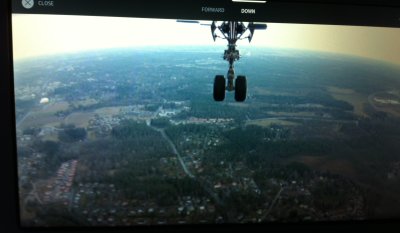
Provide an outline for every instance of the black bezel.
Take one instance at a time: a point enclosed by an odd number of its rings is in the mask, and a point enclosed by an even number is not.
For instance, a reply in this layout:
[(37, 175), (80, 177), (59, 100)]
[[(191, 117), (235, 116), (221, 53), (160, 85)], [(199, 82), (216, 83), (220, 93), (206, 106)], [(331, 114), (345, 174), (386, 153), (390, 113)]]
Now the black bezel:
[[(123, 228), (53, 228), (49, 229), (43, 228), (28, 229), (19, 227), (17, 176), (16, 169), (17, 165), (16, 158), (13, 78), (11, 16), (12, 8), (11, 0), (0, 1), (0, 81), (0, 99), (2, 108), (1, 121), (1, 155), (0, 172), (2, 190), (1, 194), (2, 228), (7, 232), (86, 232), (90, 231), (111, 232), (156, 231), (188, 231), (197, 230), (201, 231), (213, 229), (220, 231), (229, 231), (233, 230), (244, 231), (252, 230), (267, 231), (287, 231), (310, 230), (319, 230), (336, 232), (343, 229), (362, 231), (366, 232), (388, 230), (396, 231), (400, 225), (398, 220), (391, 219), (376, 221), (346, 222), (337, 222), (306, 224), (295, 224), (229, 225), (187, 226), (145, 227)], [(358, 1), (332, 0), (328, 1), (316, 0), (303, 1), (299, 0), (285, 1), (272, 1), (287, 6), (300, 4), (305, 7), (301, 17), (296, 16), (295, 11), (289, 11), (293, 15), (282, 15), (282, 20), (279, 20), (279, 10), (272, 21), (313, 23), (318, 22), (323, 24), (327, 14), (318, 14), (311, 17), (306, 17), (307, 7), (312, 8), (324, 6), (334, 9), (348, 9), (335, 21), (324, 22), (328, 24), (342, 24), (391, 27), (400, 27), (400, 1), (368, 0)], [(185, 8), (181, 7), (212, 1), (194, 0), (185, 0), (184, 6), (182, 0), (172, 0), (167, 3), (177, 10), (169, 13), (180, 18), (188, 17), (178, 17), (178, 13)], [(377, 12), (373, 20), (362, 13), (351, 10), (360, 8), (365, 9), (369, 12)], [(162, 9), (158, 7), (150, 12), (143, 11), (143, 14), (152, 17), (162, 14)], [(145, 1), (130, 1), (137, 5), (142, 4), (150, 4)], [(98, 0), (99, 5), (112, 1)], [(231, 1), (221, 0), (218, 4), (228, 3)], [(339, 12), (333, 10), (329, 13), (333, 16)], [(95, 12), (87, 12), (88, 15), (98, 14)], [(388, 15), (393, 14), (393, 21)], [(281, 9), (281, 12), (288, 12)], [(117, 0), (112, 2), (117, 4)]]

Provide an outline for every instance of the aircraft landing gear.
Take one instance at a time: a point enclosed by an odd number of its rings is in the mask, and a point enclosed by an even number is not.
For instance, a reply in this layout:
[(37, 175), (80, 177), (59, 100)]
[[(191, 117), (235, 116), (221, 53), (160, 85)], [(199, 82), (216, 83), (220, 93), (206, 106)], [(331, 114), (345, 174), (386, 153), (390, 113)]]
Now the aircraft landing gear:
[[(247, 93), (247, 85), (246, 76), (237, 76), (235, 81), (234, 62), (240, 60), (240, 54), (236, 44), (238, 40), (248, 39), (249, 43), (251, 42), (254, 35), (255, 30), (265, 30), (268, 25), (250, 22), (247, 25), (240, 21), (224, 21), (218, 25), (216, 20), (210, 24), (201, 24), (202, 25), (207, 25), (211, 26), (211, 32), (214, 42), (218, 38), (224, 39), (228, 41), (227, 49), (224, 52), (223, 59), (229, 62), (229, 68), (226, 79), (223, 75), (216, 75), (214, 82), (213, 96), (215, 101), (223, 101), (225, 97), (225, 91), (235, 91), (235, 100), (239, 102), (245, 101)], [(178, 22), (193, 23), (200, 24), (200, 21), (182, 20), (178, 20)]]
[(235, 81), (235, 85), (233, 85), (233, 83), (234, 77), (230, 76), (228, 71), (228, 85), (226, 85), (226, 80), (224, 76), (222, 75), (216, 75), (215, 78), (214, 83), (213, 96), (215, 101), (223, 101), (225, 98), (225, 91), (235, 91), (235, 99), (237, 102), (241, 102), (245, 101), (247, 93), (247, 83), (246, 76), (237, 76), (236, 80)]
[[(247, 93), (247, 85), (246, 76), (237, 76), (235, 81), (234, 62), (240, 60), (240, 55), (239, 50), (236, 49), (237, 45), (236, 46), (237, 41), (243, 39), (247, 38), (251, 42), (255, 30), (265, 30), (267, 26), (266, 24), (256, 24), (251, 22), (246, 26), (243, 22), (235, 21), (224, 21), (221, 25), (217, 26), (214, 20), (211, 25), (211, 31), (214, 41), (218, 38), (226, 39), (228, 43), (227, 49), (225, 50), (223, 55), (223, 59), (229, 62), (229, 68), (227, 74), (227, 82), (225, 86), (226, 81), (223, 75), (217, 75), (214, 82), (214, 92), (213, 96), (215, 101), (223, 101), (225, 97), (225, 91), (235, 91), (235, 99), (237, 102), (241, 102), (245, 101)], [(218, 29), (219, 34), (215, 33)], [(248, 32), (246, 37), (246, 32)]]
[(246, 98), (247, 92), (247, 83), (246, 76), (239, 76), (236, 78), (235, 85), (235, 100), (239, 102), (243, 102)]
[(215, 101), (223, 101), (225, 98), (225, 82), (226, 84), (225, 77), (222, 75), (216, 75), (214, 82), (213, 96)]

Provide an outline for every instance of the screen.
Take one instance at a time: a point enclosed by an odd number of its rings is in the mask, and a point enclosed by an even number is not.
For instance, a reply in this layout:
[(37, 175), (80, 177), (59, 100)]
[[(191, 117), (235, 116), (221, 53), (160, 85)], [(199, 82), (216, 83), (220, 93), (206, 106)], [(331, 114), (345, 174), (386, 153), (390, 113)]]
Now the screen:
[[(12, 13), (12, 28), (15, 116), (20, 222), (23, 227), (84, 227), (158, 225), (326, 222), (400, 218), (400, 92), (400, 29), (395, 27), (294, 22), (263, 19), (223, 19), (210, 17), (151, 17), (118, 15), (41, 13), (39, 9), (50, 8), (63, 1), (26, 1), (15, 1), (14, 5), (25, 9)], [(202, 6), (198, 11), (215, 14), (227, 12), (226, 8)], [(252, 15), (255, 9), (245, 8), (240, 13)]]

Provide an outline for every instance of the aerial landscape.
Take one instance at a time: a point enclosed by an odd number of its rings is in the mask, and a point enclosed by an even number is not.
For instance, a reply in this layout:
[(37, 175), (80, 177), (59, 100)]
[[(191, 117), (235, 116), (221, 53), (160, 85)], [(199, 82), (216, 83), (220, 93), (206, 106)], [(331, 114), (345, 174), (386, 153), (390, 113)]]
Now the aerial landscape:
[(400, 144), (400, 69), (394, 65), (374, 60), (337, 54), (293, 50), (246, 47), (242, 49), (246, 57), (238, 62), (237, 71), (248, 74), (248, 99), (240, 104), (229, 98), (224, 102), (215, 102), (212, 98), (212, 75), (225, 72), (225, 64), (214, 47), (195, 47), (152, 47), (125, 49), (112, 49), (23, 60), (15, 63), (15, 89), (19, 187), (22, 224), (26, 226), (124, 226), (141, 225), (282, 222), (357, 220), (399, 217), (400, 210)]

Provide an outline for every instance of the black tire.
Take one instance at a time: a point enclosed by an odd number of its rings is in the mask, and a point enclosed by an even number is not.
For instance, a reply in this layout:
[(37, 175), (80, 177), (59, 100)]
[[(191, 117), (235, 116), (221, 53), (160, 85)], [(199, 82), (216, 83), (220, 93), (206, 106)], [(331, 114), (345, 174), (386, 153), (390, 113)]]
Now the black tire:
[(225, 98), (225, 87), (226, 83), (225, 78), (223, 75), (216, 75), (214, 82), (214, 86), (213, 95), (215, 101), (223, 101)]
[(237, 76), (236, 80), (235, 81), (235, 100), (239, 102), (243, 102), (246, 98), (247, 94), (247, 83), (246, 76)]

